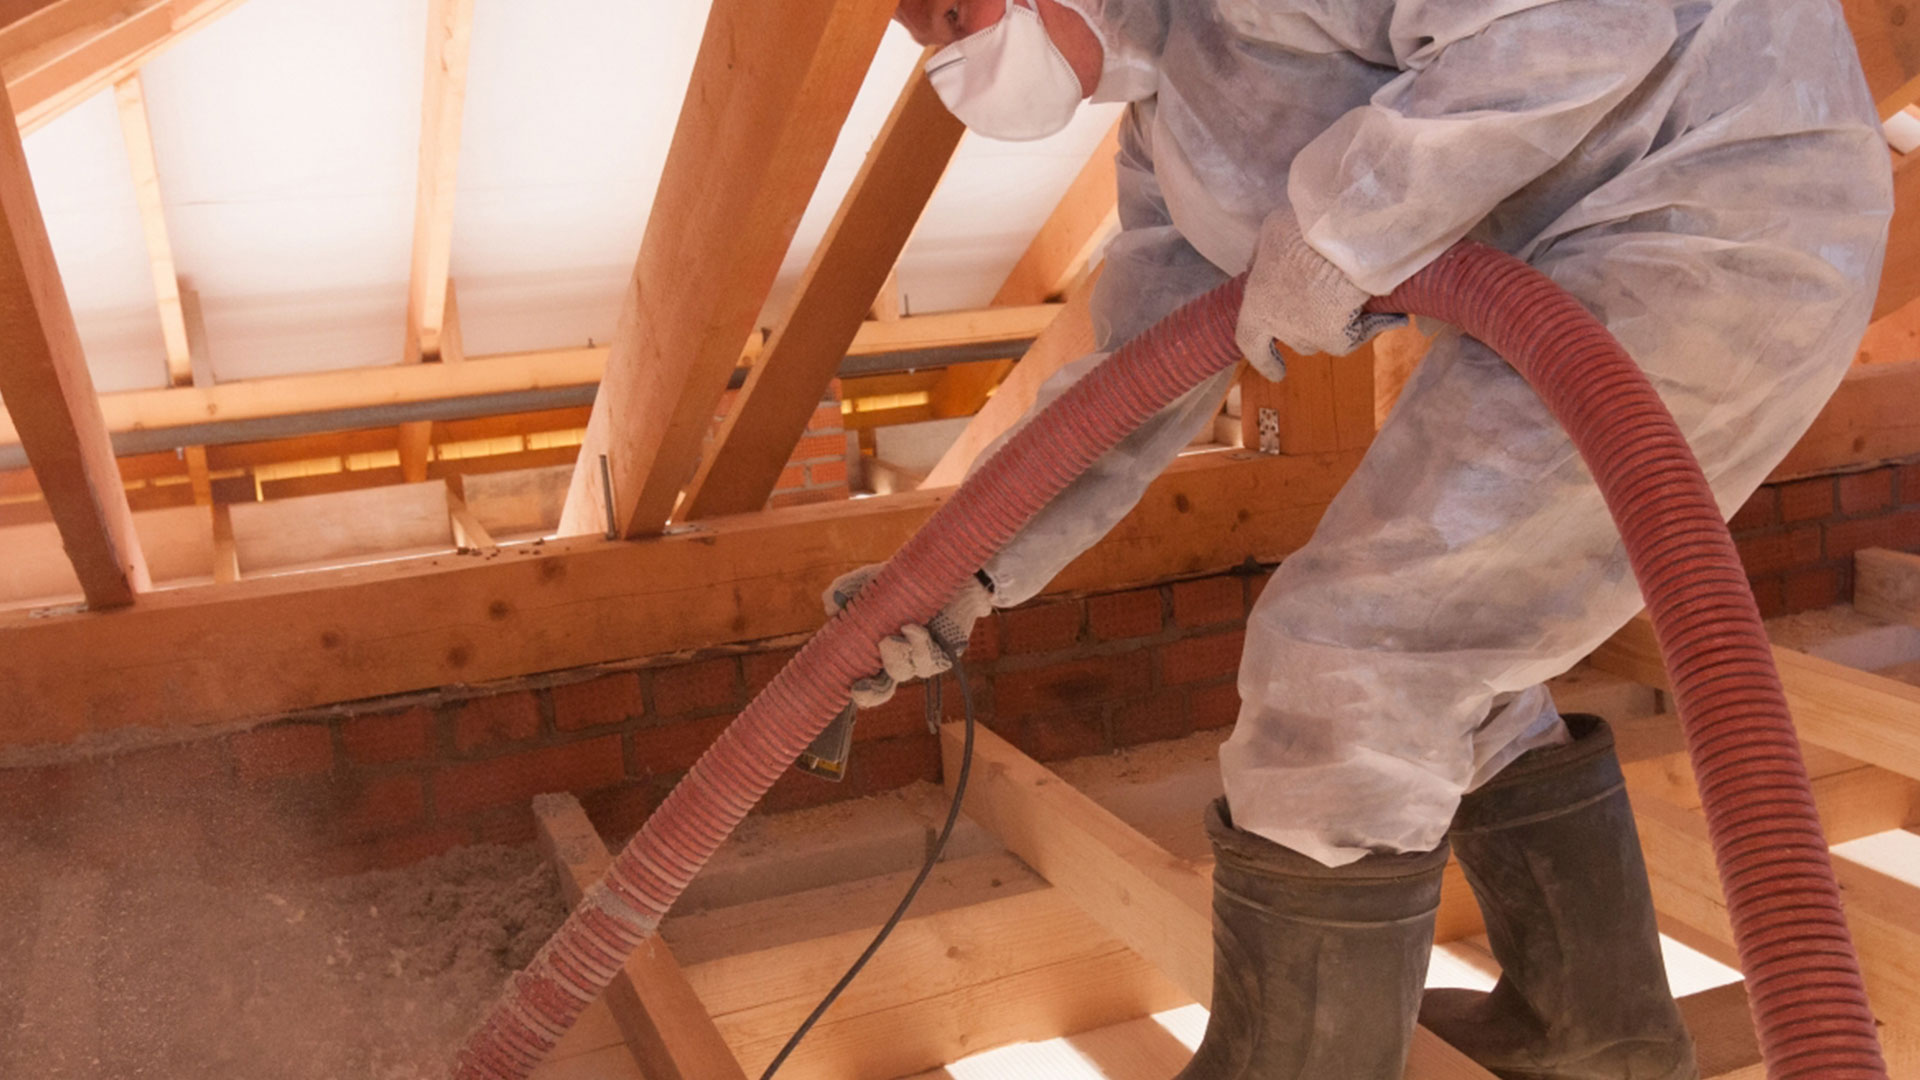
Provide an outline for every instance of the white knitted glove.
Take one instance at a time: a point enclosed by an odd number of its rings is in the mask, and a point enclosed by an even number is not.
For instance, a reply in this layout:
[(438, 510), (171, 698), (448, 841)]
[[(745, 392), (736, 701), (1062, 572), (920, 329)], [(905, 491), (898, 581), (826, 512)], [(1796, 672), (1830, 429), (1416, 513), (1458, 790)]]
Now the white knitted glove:
[[(857, 681), (852, 688), (852, 702), (862, 709), (882, 704), (891, 698), (898, 683), (915, 678), (930, 678), (951, 669), (951, 658), (964, 655), (975, 621), (992, 610), (991, 593), (978, 580), (970, 579), (947, 605), (924, 626), (909, 624), (878, 643), (883, 670)], [(822, 597), (827, 615), (837, 614), (880, 571), (882, 564), (873, 564), (850, 572), (836, 579)]]
[(1379, 332), (1406, 322), (1403, 316), (1362, 313), (1361, 308), (1370, 297), (1333, 264), (1305, 243), (1291, 206), (1282, 206), (1268, 215), (1263, 224), (1238, 320), (1236, 339), (1243, 354), (1262, 375), (1278, 382), (1285, 374), (1285, 362), (1274, 342), (1302, 355), (1321, 353), (1345, 356)]

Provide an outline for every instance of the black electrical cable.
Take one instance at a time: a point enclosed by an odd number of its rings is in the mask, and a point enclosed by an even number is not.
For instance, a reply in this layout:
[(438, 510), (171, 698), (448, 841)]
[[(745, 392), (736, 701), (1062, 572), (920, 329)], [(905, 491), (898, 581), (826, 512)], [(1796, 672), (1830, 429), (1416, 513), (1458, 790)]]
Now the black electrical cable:
[[(964, 743), (950, 807), (944, 824), (924, 863), (900, 902), (866, 948), (799, 1026), (760, 1076), (760, 1080), (770, 1080), (813, 1027), (875, 954), (901, 920), (937, 864), (960, 815), (972, 763), (976, 726), (973, 704), (963, 665), (958, 657), (950, 654), (952, 671), (960, 691), (964, 715)], [(929, 688), (929, 709), (936, 709), (938, 698)]]

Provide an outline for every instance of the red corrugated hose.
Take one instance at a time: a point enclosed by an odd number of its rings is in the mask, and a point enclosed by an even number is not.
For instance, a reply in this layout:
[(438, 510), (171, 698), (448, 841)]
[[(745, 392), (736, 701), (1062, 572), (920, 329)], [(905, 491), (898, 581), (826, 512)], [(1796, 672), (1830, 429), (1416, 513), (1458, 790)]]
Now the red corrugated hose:
[[(1642, 373), (1600, 324), (1573, 299), (1524, 263), (1481, 246), (1462, 243), (1371, 308), (1443, 318), (1491, 345), (1535, 385), (1587, 459), (1624, 534), (1668, 664), (1699, 781), (1770, 1077), (1886, 1077), (1786, 702), (1747, 581), (1710, 491), (1680, 432)], [(1202, 380), (1240, 361), (1233, 335), (1244, 282), (1237, 278), (1177, 310), (1077, 383), (969, 477), (846, 608), (828, 622), (704, 754), (524, 971), (518, 973), (457, 1058), (458, 1080), (523, 1080), (647, 938), (695, 874), (786, 768), (847, 704), (852, 683), (880, 667), (877, 642), (906, 624), (926, 622), (1039, 510), (1123, 437)]]

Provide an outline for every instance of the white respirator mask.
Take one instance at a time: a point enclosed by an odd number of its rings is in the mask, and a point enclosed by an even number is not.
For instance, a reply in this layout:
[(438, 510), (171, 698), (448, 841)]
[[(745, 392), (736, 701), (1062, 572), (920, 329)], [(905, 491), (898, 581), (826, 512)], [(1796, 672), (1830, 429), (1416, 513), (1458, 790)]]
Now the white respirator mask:
[(926, 76), (945, 105), (970, 130), (992, 138), (1013, 141), (1040, 140), (1065, 128), (1084, 97), (1078, 75), (1048, 36), (1034, 1), (1007, 0), (1005, 15), (994, 25), (964, 38), (934, 54), (926, 64)]

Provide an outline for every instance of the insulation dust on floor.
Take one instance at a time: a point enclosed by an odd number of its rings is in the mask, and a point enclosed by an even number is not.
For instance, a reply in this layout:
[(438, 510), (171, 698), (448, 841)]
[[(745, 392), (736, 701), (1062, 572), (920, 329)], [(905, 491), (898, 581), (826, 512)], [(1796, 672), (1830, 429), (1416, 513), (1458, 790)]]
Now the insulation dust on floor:
[(267, 845), (207, 845), (146, 835), (137, 843), (115, 843), (91, 826), (0, 837), (0, 1076), (74, 1080), (193, 1077), (208, 1080), (409, 1080), (442, 1076), (453, 1049), (509, 972), (526, 961), (564, 916), (553, 872), (531, 849), (483, 846), (458, 849), (399, 870), (330, 878)]

